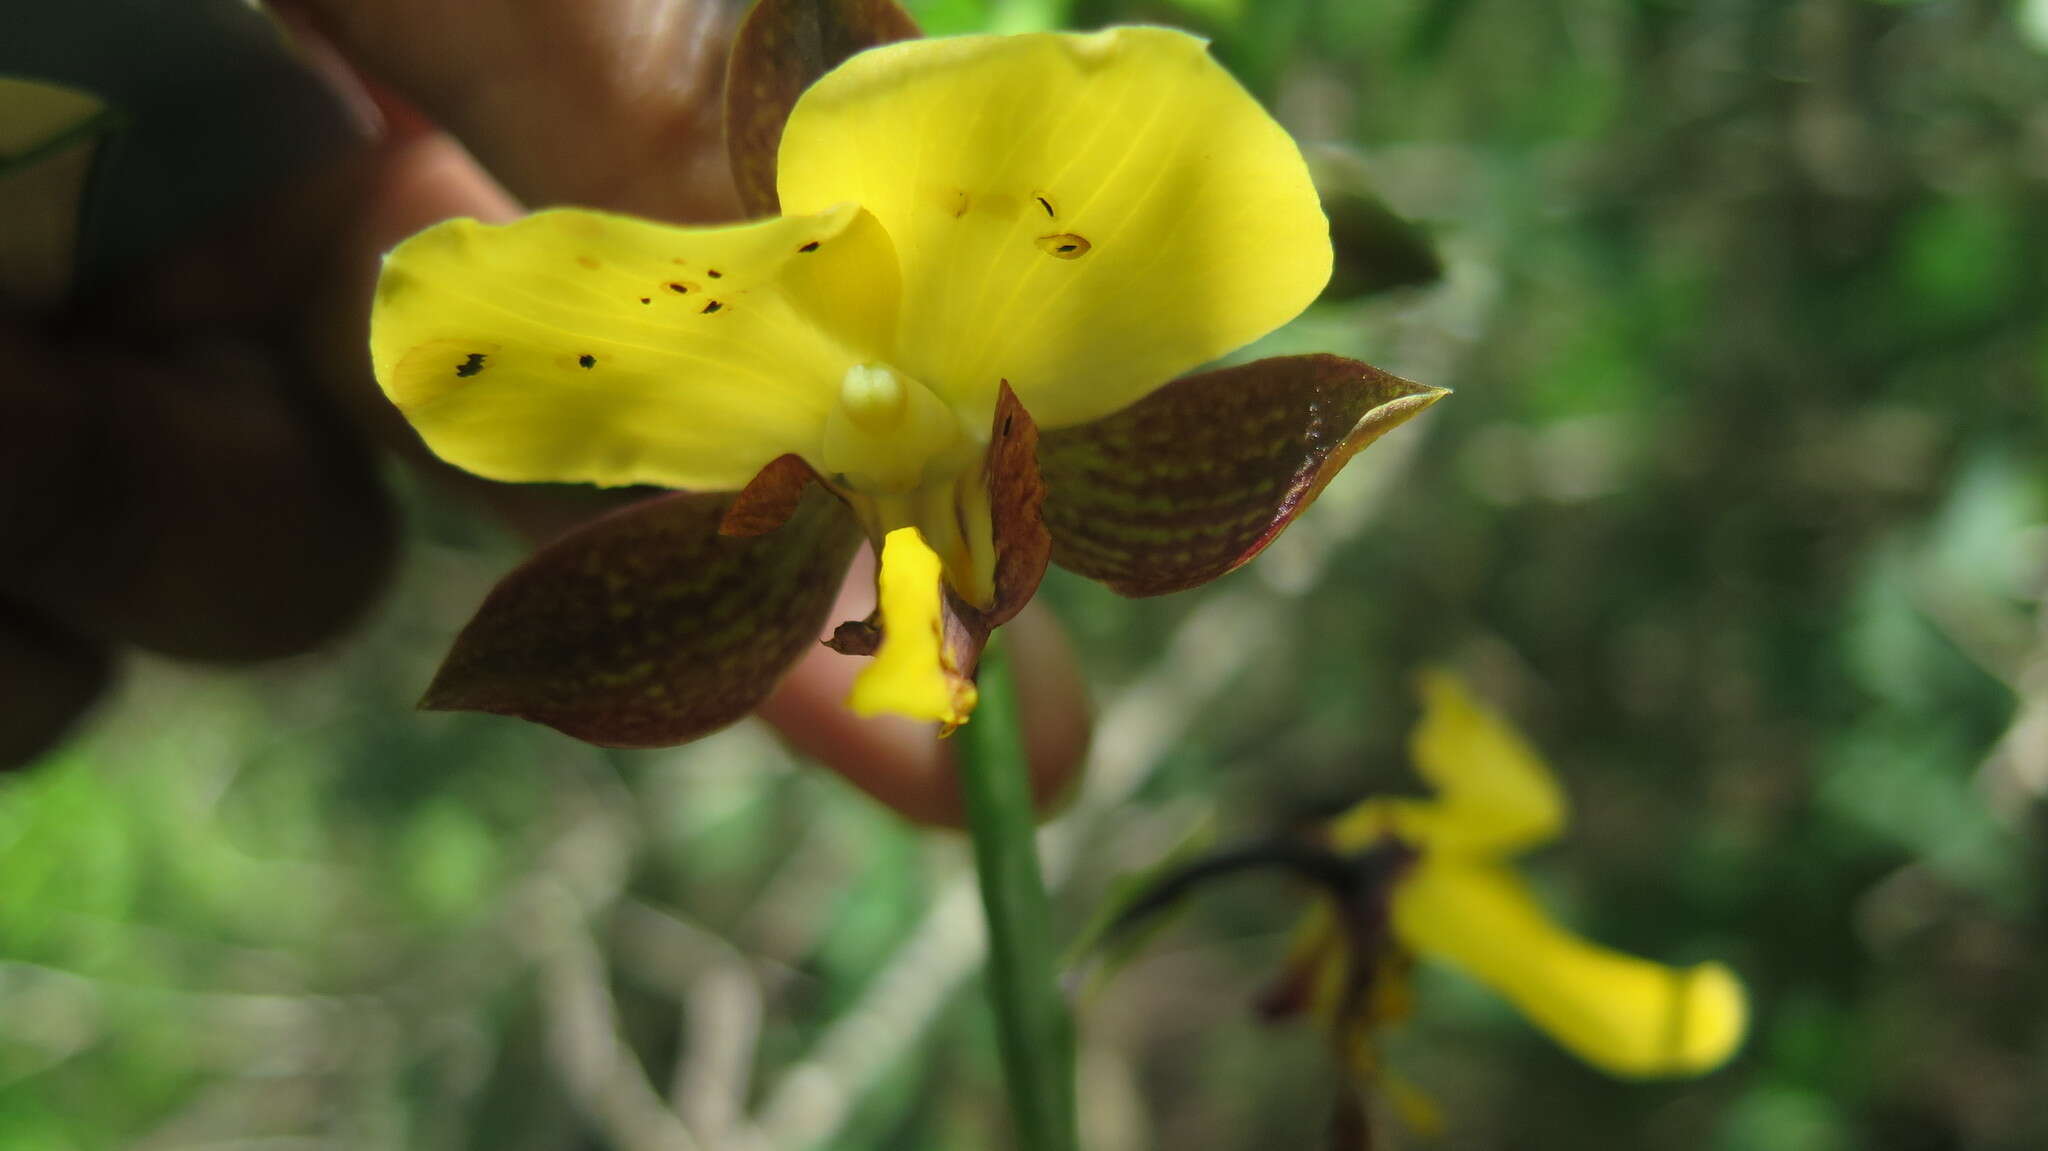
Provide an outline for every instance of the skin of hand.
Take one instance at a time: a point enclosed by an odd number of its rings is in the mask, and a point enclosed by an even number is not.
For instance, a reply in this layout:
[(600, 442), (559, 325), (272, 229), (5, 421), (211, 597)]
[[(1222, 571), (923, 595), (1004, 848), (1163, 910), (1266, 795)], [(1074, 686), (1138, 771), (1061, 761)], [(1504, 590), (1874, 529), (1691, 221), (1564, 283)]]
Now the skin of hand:
[[(399, 451), (536, 540), (575, 524), (608, 498), (489, 483), (434, 462), (373, 384), (363, 334), (379, 256), (402, 237), (449, 216), (509, 220), (526, 204), (574, 203), (683, 222), (714, 222), (739, 215), (724, 154), (719, 108), (725, 52), (739, 6), (704, 0), (299, 0), (281, 9), (306, 60), (366, 115), (361, 148), (329, 158), (252, 210), (51, 322), (0, 321), (0, 494), (0, 700), (20, 701), (0, 710), (0, 764), (21, 761), (49, 743), (102, 688), (112, 648), (128, 645), (205, 660), (260, 659), (304, 650), (342, 630), (365, 610), (389, 564), (395, 532), (365, 444)], [(914, 821), (957, 824), (959, 805), (949, 749), (921, 724), (854, 718), (842, 705), (858, 661), (819, 648), (800, 663), (761, 711), (789, 743)], [(1048, 613), (1032, 608), (1005, 629), (1016, 666), (1036, 794), (1049, 807), (1070, 785), (1087, 747), (1089, 709), (1071, 651)], [(860, 564), (849, 577), (837, 618), (861, 618), (872, 598), (871, 568)], [(209, 416), (232, 405), (235, 422)]]

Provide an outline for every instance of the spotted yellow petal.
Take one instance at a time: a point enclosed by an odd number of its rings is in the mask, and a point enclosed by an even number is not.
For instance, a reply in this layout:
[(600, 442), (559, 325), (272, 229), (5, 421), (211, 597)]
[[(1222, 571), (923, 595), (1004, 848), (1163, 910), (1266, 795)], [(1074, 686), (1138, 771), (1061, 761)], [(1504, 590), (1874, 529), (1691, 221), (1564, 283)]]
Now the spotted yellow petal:
[(973, 425), (985, 422), (1005, 378), (1042, 428), (1079, 423), (1122, 408), (1175, 375), (1264, 334), (1298, 314), (1322, 290), (1332, 265), (1328, 228), (1300, 152), (1282, 129), (1190, 35), (1160, 28), (1121, 28), (1088, 35), (1048, 34), (907, 41), (863, 52), (820, 80), (797, 102), (781, 140), (778, 187), (784, 211), (811, 212), (851, 199), (873, 212), (892, 236), (904, 271), (898, 366), (953, 401)]
[(1422, 675), (1423, 715), (1411, 738), (1410, 753), (1417, 770), (1437, 792), (1431, 831), (1434, 849), (1508, 853), (1552, 838), (1564, 828), (1568, 806), (1558, 783), (1535, 750), (1500, 717), (1479, 703), (1457, 677), (1441, 670)]
[(1425, 858), (1394, 893), (1394, 922), (1398, 938), (1416, 952), (1445, 959), (1504, 995), (1532, 1021), (1574, 1054), (1611, 1074), (1639, 1077), (1697, 1075), (1722, 1064), (1738, 1046), (1747, 1022), (1746, 994), (1726, 966), (1709, 962), (1689, 968), (1668, 967), (1591, 944), (1553, 924), (1514, 875), (1496, 866), (1451, 858)]
[(372, 316), (371, 347), (377, 379), (430, 446), (445, 460), (500, 480), (646, 484), (710, 490), (739, 489), (762, 467), (785, 452), (813, 454), (848, 367), (886, 358), (895, 318), (897, 273), (888, 238), (872, 217), (850, 204), (812, 214), (733, 227), (683, 228), (582, 210), (549, 210), (499, 228), (455, 219), (406, 240), (386, 258)]
[(858, 715), (894, 714), (913, 719), (955, 725), (965, 722), (975, 703), (974, 685), (945, 667), (943, 645), (942, 562), (914, 527), (889, 531), (882, 550), (877, 583), (883, 638), (874, 660), (857, 676), (847, 705)]

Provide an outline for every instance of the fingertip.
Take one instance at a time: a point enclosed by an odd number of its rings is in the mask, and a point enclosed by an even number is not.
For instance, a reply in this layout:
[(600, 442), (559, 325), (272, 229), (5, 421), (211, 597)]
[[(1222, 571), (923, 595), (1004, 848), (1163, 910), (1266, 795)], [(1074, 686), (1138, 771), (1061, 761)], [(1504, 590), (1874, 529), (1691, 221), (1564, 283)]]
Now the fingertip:
[(842, 656), (821, 646), (803, 657), (758, 712), (777, 731), (790, 749), (834, 771), (861, 790), (918, 824), (957, 825), (960, 821), (958, 790), (942, 763), (934, 727), (893, 716), (859, 718), (844, 705), (856, 674), (867, 661), (863, 658)]
[(519, 217), (522, 207), (452, 136), (439, 131), (408, 132), (386, 140), (378, 155), (361, 247), (378, 256), (402, 240), (434, 224), (452, 218), (467, 217), (500, 224)]

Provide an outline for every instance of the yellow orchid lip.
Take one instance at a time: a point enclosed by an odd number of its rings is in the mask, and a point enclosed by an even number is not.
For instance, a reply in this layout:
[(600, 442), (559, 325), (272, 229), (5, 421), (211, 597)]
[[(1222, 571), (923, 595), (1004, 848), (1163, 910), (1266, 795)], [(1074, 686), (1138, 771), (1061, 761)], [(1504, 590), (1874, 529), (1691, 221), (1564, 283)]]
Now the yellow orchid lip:
[(857, 715), (891, 714), (954, 726), (965, 722), (976, 701), (976, 689), (956, 668), (947, 666), (939, 559), (913, 526), (889, 532), (880, 558), (878, 605), (884, 635), (873, 662), (858, 675), (847, 704)]
[[(1299, 513), (1350, 455), (1442, 394), (1337, 357), (1287, 357), (1176, 380), (1176, 375), (1251, 341), (1300, 313), (1321, 291), (1333, 263), (1327, 221), (1296, 144), (1193, 36), (1160, 27), (904, 41), (861, 52), (812, 82), (790, 105), (773, 162), (780, 217), (718, 228), (679, 227), (580, 209), (553, 209), (498, 228), (452, 220), (412, 237), (387, 256), (372, 312), (371, 355), (379, 382), (435, 453), (496, 480), (657, 486), (701, 493), (744, 493), (775, 468), (776, 486), (817, 478), (881, 553), (881, 626), (925, 629), (937, 611), (943, 642), (875, 643), (856, 627), (840, 646), (922, 669), (865, 674), (855, 708), (960, 723), (973, 705), (970, 678), (980, 642), (1029, 598), (1050, 556), (1133, 595), (1194, 586), (1243, 564)], [(782, 652), (807, 619), (720, 601), (735, 627)], [(520, 692), (575, 691), (582, 711), (619, 712), (601, 685), (634, 679), (627, 667), (570, 686), (522, 672)], [(674, 731), (694, 731), (760, 685), (675, 705)], [(754, 108), (734, 121), (736, 150), (776, 137)], [(638, 601), (619, 607), (647, 619), (665, 614), (656, 578)], [(759, 156), (735, 154), (758, 201)], [(912, 597), (891, 570), (938, 581)], [(780, 522), (751, 504), (749, 535)], [(676, 540), (673, 563), (704, 562)], [(797, 497), (783, 490), (776, 514), (787, 517)], [(909, 529), (922, 550), (888, 543)], [(577, 650), (578, 636), (559, 635), (551, 648)], [(537, 606), (528, 631), (554, 627)], [(624, 578), (583, 565), (594, 582)], [(903, 32), (883, 19), (876, 38)]]

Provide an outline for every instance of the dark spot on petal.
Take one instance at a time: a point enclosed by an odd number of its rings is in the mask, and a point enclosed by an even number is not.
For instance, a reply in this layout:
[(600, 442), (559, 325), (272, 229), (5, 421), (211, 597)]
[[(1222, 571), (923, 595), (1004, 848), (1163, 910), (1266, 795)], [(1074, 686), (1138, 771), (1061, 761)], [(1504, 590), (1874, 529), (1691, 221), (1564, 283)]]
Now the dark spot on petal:
[(723, 306), (720, 301), (715, 300), (711, 300), (701, 309), (701, 314), (710, 314), (719, 311)]
[(707, 275), (712, 278), (722, 278), (722, 272), (716, 269), (707, 269)]
[(1086, 254), (1093, 247), (1086, 238), (1074, 233), (1062, 233), (1038, 237), (1036, 242), (1043, 251), (1057, 258), (1072, 260)]
[(597, 361), (595, 356), (591, 354), (586, 353), (579, 356), (578, 362), (582, 368), (589, 369), (594, 368)]
[(819, 241), (813, 240), (801, 246), (796, 250), (801, 253), (809, 253), (814, 252), (818, 249), (820, 245)]
[(1042, 207), (1048, 217), (1052, 218), (1056, 216), (1055, 210), (1049, 198), (1045, 194), (1041, 193), (1034, 197), (1039, 205)]
[(639, 297), (639, 302), (644, 305), (651, 304), (651, 297)]
[(467, 355), (466, 360), (455, 368), (455, 375), (460, 378), (468, 378), (476, 375), (482, 371), (487, 357), (482, 353), (472, 353)]
[(956, 189), (954, 193), (955, 199), (952, 214), (956, 219), (963, 216), (970, 210), (972, 199), (970, 195), (965, 189)]
[(667, 289), (677, 294), (687, 294), (690, 289), (688, 285), (680, 282), (668, 282), (665, 286)]

